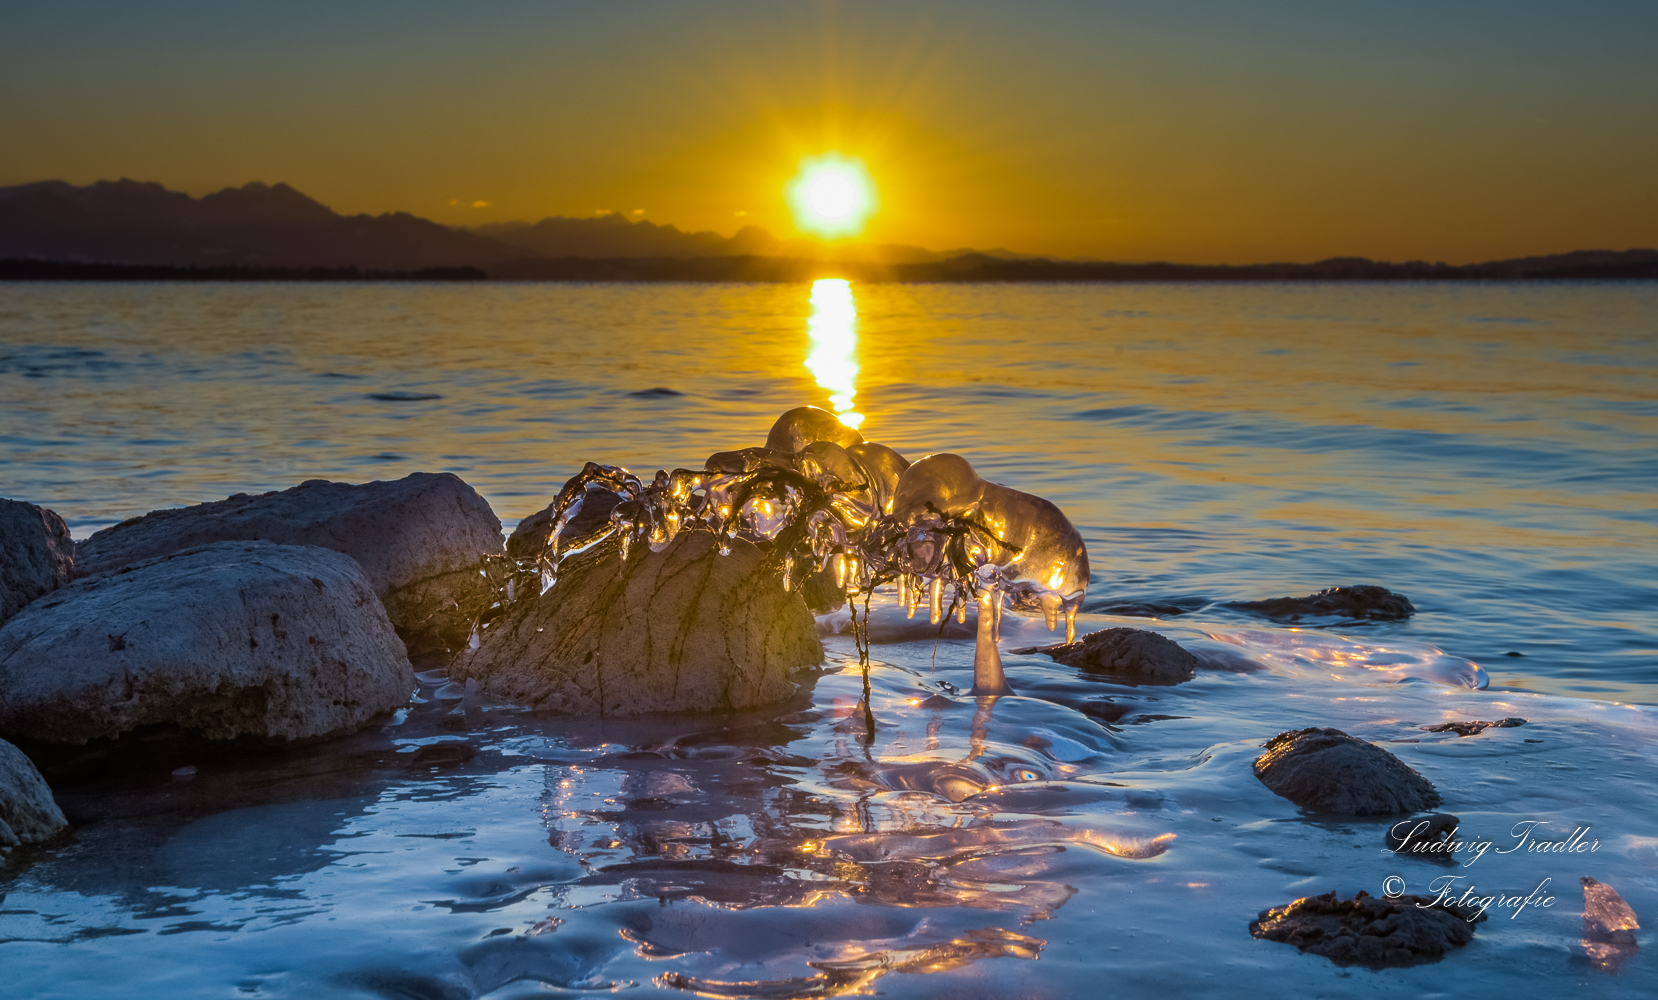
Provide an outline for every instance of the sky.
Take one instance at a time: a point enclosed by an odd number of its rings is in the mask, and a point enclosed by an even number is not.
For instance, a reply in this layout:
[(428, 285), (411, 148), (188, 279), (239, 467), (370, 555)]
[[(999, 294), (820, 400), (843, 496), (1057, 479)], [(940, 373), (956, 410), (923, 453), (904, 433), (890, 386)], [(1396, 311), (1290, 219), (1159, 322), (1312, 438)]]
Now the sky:
[(1658, 247), (1658, 2), (1483, 0), (1061, 2), (531, 2), (123, 2), (0, 0), (0, 184), (134, 178), (199, 195), (252, 181), (286, 182), (342, 213), (406, 211), (455, 226), (616, 211), (686, 229), (731, 233), (746, 224), (796, 236), (783, 190), (803, 158), (832, 152), (864, 161), (880, 203), (861, 239), (939, 248), (976, 247), (1115, 260), (1239, 263), (1351, 256), (1458, 263), (1573, 250)]

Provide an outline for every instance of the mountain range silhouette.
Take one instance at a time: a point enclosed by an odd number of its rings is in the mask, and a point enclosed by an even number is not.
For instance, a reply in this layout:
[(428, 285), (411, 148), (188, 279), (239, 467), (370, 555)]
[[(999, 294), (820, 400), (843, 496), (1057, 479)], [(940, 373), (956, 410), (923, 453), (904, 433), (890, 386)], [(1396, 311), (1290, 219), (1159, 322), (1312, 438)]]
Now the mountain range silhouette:
[(907, 245), (825, 245), (806, 240), (781, 240), (752, 225), (728, 237), (711, 232), (692, 232), (616, 214), (453, 228), (405, 212), (343, 216), (287, 185), (252, 183), (195, 198), (156, 184), (123, 179), (78, 186), (54, 180), (0, 188), (0, 278), (246, 278), (415, 276), (536, 280), (801, 280), (831, 270), (863, 280), (962, 281), (1351, 280), (1422, 280), (1560, 278), (1658, 278), (1658, 250), (1584, 251), (1456, 267), (1419, 261), (1398, 264), (1340, 257), (1311, 264), (1199, 265), (1054, 260), (1000, 249), (932, 251)]

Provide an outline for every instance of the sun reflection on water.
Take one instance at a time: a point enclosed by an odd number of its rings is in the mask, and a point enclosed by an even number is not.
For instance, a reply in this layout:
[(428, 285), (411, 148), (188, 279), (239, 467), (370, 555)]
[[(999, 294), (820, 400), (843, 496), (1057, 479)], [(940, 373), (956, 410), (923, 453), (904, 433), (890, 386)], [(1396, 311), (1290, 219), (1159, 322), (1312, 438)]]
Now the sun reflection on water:
[(834, 411), (844, 425), (856, 429), (864, 422), (864, 415), (855, 410), (856, 380), (859, 370), (857, 362), (857, 311), (849, 280), (841, 279), (820, 279), (813, 282), (810, 298), (812, 310), (808, 323), (810, 351), (804, 365), (813, 375), (818, 385), (830, 393), (829, 400)]

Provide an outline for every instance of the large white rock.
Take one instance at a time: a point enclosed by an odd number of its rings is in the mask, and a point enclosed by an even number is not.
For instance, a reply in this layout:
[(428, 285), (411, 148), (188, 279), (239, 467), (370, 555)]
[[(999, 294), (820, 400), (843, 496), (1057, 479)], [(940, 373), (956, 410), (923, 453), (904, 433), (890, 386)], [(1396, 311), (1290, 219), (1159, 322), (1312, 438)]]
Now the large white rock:
[(575, 714), (622, 716), (657, 712), (743, 709), (783, 700), (795, 691), (791, 676), (800, 668), (821, 662), (823, 652), (814, 621), (798, 594), (784, 591), (755, 546), (738, 538), (727, 556), (720, 556), (712, 533), (685, 530), (660, 553), (639, 544), (624, 564), (610, 541), (564, 561), (556, 585), (546, 593), (514, 604), (484, 633), (482, 644), (452, 668), (452, 677), (477, 679), (487, 693), (536, 708)]
[(21, 843), (37, 843), (51, 838), (67, 826), (67, 820), (55, 801), (47, 784), (29, 759), (9, 742), (0, 739), (0, 846), (15, 846)]
[(25, 606), (43, 595), (68, 584), (72, 578), (75, 546), (65, 521), (55, 512), (21, 501), (0, 499), (0, 624), (13, 616)]
[(327, 549), (256, 542), (224, 542), (187, 549), (79, 581), (35, 603), (0, 628), (0, 736), (64, 743), (82, 743), (149, 726), (173, 728), (211, 739), (260, 738), (299, 739), (351, 731), (377, 714), (405, 704), (416, 683), (403, 648), (361, 567), (349, 557)]
[(226, 540), (266, 540), (284, 544), (320, 546), (351, 555), (362, 567), (412, 654), (463, 648), (476, 616), (493, 601), (493, 591), (479, 572), (481, 556), (502, 552), (501, 524), (487, 502), (460, 478), (448, 473), (416, 473), (399, 480), (352, 484), (313, 479), (288, 490), (257, 495), (239, 494), (217, 502), (155, 511), (99, 531), (77, 546), (77, 571), (83, 575), (106, 571), (183, 548)]

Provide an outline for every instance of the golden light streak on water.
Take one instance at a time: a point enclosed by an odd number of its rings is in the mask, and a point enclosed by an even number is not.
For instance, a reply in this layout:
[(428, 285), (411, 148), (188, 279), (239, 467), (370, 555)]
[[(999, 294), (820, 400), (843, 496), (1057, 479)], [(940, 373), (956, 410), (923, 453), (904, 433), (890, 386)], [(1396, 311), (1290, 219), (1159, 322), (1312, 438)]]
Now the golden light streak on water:
[(855, 410), (856, 381), (859, 371), (857, 360), (857, 311), (849, 280), (841, 279), (820, 279), (813, 282), (810, 299), (812, 310), (808, 323), (810, 350), (804, 365), (813, 375), (818, 385), (830, 393), (829, 400), (837, 416), (843, 424), (856, 430), (866, 417)]

